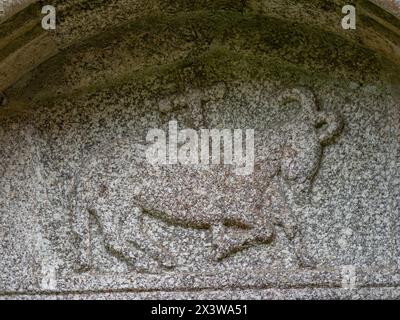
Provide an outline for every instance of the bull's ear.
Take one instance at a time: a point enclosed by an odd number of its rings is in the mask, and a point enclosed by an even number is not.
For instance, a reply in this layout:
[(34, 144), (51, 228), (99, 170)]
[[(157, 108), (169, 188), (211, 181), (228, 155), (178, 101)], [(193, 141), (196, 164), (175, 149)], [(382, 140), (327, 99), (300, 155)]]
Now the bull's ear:
[(287, 89), (281, 92), (278, 98), (278, 103), (283, 104), (295, 101), (299, 103), (302, 109), (302, 114), (304, 111), (304, 116), (312, 117), (313, 118), (318, 109), (316, 100), (315, 96), (311, 90), (307, 88), (303, 87), (295, 87), (297, 88)]
[(343, 127), (343, 120), (341, 116), (335, 113), (331, 112), (329, 113), (320, 111), (316, 113), (315, 120), (315, 127), (317, 131), (317, 135), (319, 140), (321, 144), (325, 144), (329, 143), (332, 139), (340, 133)]

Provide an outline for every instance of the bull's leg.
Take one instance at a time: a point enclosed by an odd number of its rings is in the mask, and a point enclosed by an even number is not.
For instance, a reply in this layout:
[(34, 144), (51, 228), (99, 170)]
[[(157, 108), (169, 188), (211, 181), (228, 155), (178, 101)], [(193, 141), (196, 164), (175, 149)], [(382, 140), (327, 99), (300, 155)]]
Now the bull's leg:
[(259, 219), (262, 221), (258, 221), (252, 224), (248, 223), (244, 224), (243, 222), (237, 223), (245, 227), (241, 229), (228, 227), (225, 222), (212, 226), (213, 245), (215, 249), (215, 259), (218, 261), (234, 253), (255, 245), (261, 243), (269, 243), (272, 239), (274, 235), (274, 229), (271, 223), (263, 219)]
[(304, 241), (301, 232), (298, 227), (298, 224), (292, 216), (288, 212), (290, 211), (282, 211), (275, 214), (273, 219), (273, 223), (277, 226), (281, 227), (288, 240), (292, 242), (294, 252), (299, 262), (300, 266), (308, 268), (312, 268), (315, 266), (315, 262), (307, 255), (307, 251), (305, 249)]
[(214, 256), (213, 258), (217, 261), (221, 260), (227, 256), (232, 252), (234, 247), (237, 246), (237, 242), (232, 235), (228, 235), (228, 229), (223, 222), (212, 226), (212, 243), (214, 250)]
[(294, 240), (297, 235), (298, 231), (298, 227), (296, 222), (291, 216), (291, 215), (284, 211), (280, 211), (280, 212), (275, 213), (273, 217), (273, 224), (282, 228), (286, 236), (289, 240)]
[(264, 215), (258, 217), (258, 219), (254, 222), (254, 226), (252, 230), (252, 233), (258, 243), (267, 243), (271, 242), (275, 235), (275, 229), (270, 219), (269, 215), (266, 215), (262, 214)]
[(300, 266), (304, 268), (314, 269), (316, 267), (316, 263), (312, 257), (307, 252), (305, 247), (303, 238), (300, 232), (299, 231), (299, 236), (298, 236), (293, 239), (293, 243), (294, 251), (298, 260)]
[(144, 253), (139, 250), (131, 247), (126, 243), (118, 237), (106, 235), (104, 238), (104, 242), (106, 247), (108, 251), (112, 253), (117, 257), (124, 261), (129, 265), (133, 266), (136, 270), (141, 271), (145, 271), (149, 269), (149, 263)]
[(119, 209), (118, 213), (112, 213), (112, 211), (106, 210), (101, 211), (97, 210), (91, 210), (92, 215), (94, 215), (98, 223), (102, 229), (105, 245), (107, 250), (134, 267), (139, 270), (148, 270), (151, 262), (149, 258), (158, 262), (164, 267), (170, 268), (175, 266), (175, 262), (168, 254), (165, 250), (163, 250), (146, 236), (143, 232), (141, 224), (141, 217), (142, 211), (137, 207), (129, 208), (122, 206), (117, 206)]
[(311, 181), (305, 180), (299, 185), (297, 184), (291, 185), (287, 183), (280, 177), (280, 183), (281, 193), (284, 197), (286, 208), (280, 215), (275, 215), (275, 222), (283, 227), (283, 229), (288, 239), (291, 240), (295, 254), (301, 267), (310, 268), (315, 268), (316, 262), (309, 256), (304, 243), (304, 236), (302, 233), (297, 217), (297, 213), (301, 212), (302, 208), (308, 205), (309, 199), (309, 193)]
[(124, 224), (125, 216), (123, 212), (116, 213), (111, 209), (88, 209), (90, 215), (95, 219), (101, 230), (105, 247), (113, 255), (124, 261), (129, 265), (140, 271), (149, 269), (149, 262), (144, 253), (129, 244), (126, 238), (126, 234), (124, 232)]
[(147, 254), (150, 258), (158, 262), (162, 267), (169, 268), (173, 268), (177, 264), (175, 260), (166, 249), (163, 249), (162, 244), (156, 243), (150, 239), (150, 238), (143, 230), (143, 222), (142, 224), (143, 213), (142, 209), (137, 206), (131, 209), (123, 225), (123, 235), (127, 242), (136, 247)]

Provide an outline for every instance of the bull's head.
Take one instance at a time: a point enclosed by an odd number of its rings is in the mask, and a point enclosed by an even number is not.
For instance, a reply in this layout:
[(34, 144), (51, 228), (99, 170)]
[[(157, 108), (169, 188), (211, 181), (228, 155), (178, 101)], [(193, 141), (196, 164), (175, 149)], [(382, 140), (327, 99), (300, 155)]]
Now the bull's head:
[(327, 112), (319, 110), (314, 96), (309, 90), (301, 88), (296, 88), (284, 92), (279, 99), (281, 103), (293, 103), (300, 104), (299, 112), (295, 116), (293, 120), (282, 129), (284, 131), (281, 149), (281, 175), (286, 183), (296, 188), (298, 192), (309, 191), (314, 177), (318, 170), (322, 155), (322, 148), (335, 138), (341, 131), (343, 126), (343, 122), (340, 116), (333, 112)]

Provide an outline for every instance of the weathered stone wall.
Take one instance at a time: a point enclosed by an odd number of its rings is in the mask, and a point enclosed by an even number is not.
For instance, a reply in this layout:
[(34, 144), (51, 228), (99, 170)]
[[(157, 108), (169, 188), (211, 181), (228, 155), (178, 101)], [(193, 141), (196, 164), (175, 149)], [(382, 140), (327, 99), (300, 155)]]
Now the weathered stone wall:
[[(104, 1), (62, 0), (34, 3), (0, 24), (0, 88), (3, 97), (0, 112), (0, 296), (24, 298), (265, 298), (399, 298), (399, 180), (399, 20), (370, 1), (243, 1), (229, 0), (207, 1)], [(151, 128), (166, 129), (174, 119), (181, 129), (255, 129), (255, 166), (251, 176), (238, 176), (230, 166), (151, 166), (145, 159), (146, 135)], [(357, 5), (358, 21), (356, 32), (341, 29), (342, 5), (350, 3)], [(58, 18), (56, 31), (44, 31), (40, 25), (42, 5), (55, 4)], [(346, 289), (345, 270), (354, 271), (355, 288)]]

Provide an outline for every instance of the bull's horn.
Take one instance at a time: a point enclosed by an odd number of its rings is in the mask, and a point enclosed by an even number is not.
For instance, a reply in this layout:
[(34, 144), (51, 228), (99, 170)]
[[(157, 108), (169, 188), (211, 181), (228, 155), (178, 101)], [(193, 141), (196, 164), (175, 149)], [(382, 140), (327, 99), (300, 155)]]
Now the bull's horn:
[(299, 88), (295, 88), (283, 91), (278, 99), (279, 102), (281, 103), (288, 100), (295, 100), (299, 102), (306, 111), (308, 111), (309, 115), (313, 117), (313, 116), (318, 110), (316, 100), (314, 95), (311, 90), (301, 87), (297, 87)]

